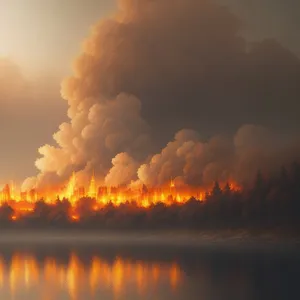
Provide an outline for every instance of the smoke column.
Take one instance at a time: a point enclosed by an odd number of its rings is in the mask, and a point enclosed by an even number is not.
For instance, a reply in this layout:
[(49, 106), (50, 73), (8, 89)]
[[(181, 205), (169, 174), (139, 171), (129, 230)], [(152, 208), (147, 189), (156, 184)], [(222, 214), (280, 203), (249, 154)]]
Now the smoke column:
[[(215, 179), (224, 180), (234, 177), (240, 181), (248, 180), (258, 168), (270, 171), (277, 165), (294, 159), (297, 147), (295, 142), (282, 143), (281, 137), (277, 136), (260, 126), (248, 125), (242, 126), (232, 138), (216, 136), (202, 142), (200, 134), (192, 130), (181, 130), (175, 136), (174, 140), (168, 143), (161, 152), (151, 156), (155, 139), (151, 141), (150, 135), (158, 137), (160, 131), (150, 132), (153, 122), (147, 122), (143, 116), (149, 107), (155, 107), (155, 113), (150, 111), (159, 121), (162, 115), (166, 118), (176, 110), (179, 121), (187, 118), (182, 109), (184, 102), (176, 102), (177, 87), (189, 91), (186, 96), (187, 104), (195, 111), (193, 105), (199, 100), (189, 101), (196, 86), (200, 90), (210, 89), (215, 91), (225, 76), (229, 91), (235, 78), (243, 78), (240, 73), (248, 71), (249, 61), (256, 61), (253, 53), (248, 54), (245, 40), (239, 36), (239, 20), (226, 9), (208, 0), (159, 0), (147, 1), (121, 0), (115, 15), (102, 21), (94, 27), (88, 39), (84, 42), (81, 55), (74, 62), (73, 75), (63, 81), (61, 91), (62, 97), (68, 101), (68, 112), (69, 122), (61, 124), (58, 131), (53, 136), (56, 145), (44, 145), (38, 150), (41, 156), (35, 163), (39, 173), (36, 177), (27, 178), (23, 185), (23, 190), (35, 186), (42, 188), (47, 186), (58, 185), (67, 179), (73, 171), (77, 171), (77, 177), (84, 183), (94, 170), (96, 177), (107, 185), (128, 184), (138, 182), (153, 186), (163, 184), (172, 177), (185, 184), (207, 184)], [(142, 104), (140, 100), (145, 93), (152, 96), (152, 106), (147, 101)], [(230, 99), (218, 103), (220, 111), (230, 104)], [(206, 101), (206, 107), (208, 111), (217, 104)], [(293, 64), (295, 59), (287, 55), (287, 60)], [(161, 130), (169, 126), (166, 120)], [(169, 95), (174, 89), (174, 98)]]

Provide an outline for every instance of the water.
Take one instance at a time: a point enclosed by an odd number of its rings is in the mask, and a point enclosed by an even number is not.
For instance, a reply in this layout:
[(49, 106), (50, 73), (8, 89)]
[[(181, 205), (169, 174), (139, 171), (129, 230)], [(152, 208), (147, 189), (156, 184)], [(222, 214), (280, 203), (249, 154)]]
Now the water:
[(140, 246), (131, 247), (127, 246), (80, 246), (30, 246), (2, 245), (0, 251), (0, 299), (9, 300), (133, 300), (141, 299), (158, 300), (235, 300), (248, 300), (300, 299), (299, 279), (300, 271), (300, 260), (297, 253), (284, 253), (237, 251), (189, 249), (170, 247)]

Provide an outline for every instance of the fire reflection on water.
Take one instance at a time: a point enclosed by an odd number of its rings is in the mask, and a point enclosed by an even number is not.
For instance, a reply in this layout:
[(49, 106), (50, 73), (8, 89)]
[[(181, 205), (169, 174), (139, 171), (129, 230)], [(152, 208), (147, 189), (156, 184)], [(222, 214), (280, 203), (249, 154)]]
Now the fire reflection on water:
[(127, 260), (117, 256), (112, 262), (104, 259), (98, 256), (92, 256), (88, 264), (82, 262), (78, 256), (74, 252), (70, 255), (68, 264), (61, 263), (53, 257), (47, 257), (40, 262), (35, 256), (16, 253), (6, 262), (4, 257), (0, 257), (0, 292), (4, 289), (9, 289), (9, 293), (12, 299), (16, 299), (16, 293), (22, 293), (30, 289), (37, 290), (42, 300), (53, 300), (62, 293), (67, 293), (70, 300), (77, 300), (81, 298), (79, 295), (88, 295), (92, 298), (103, 291), (109, 291), (113, 294), (115, 299), (119, 298), (129, 289), (136, 292), (141, 297), (145, 295), (150, 291), (157, 288), (161, 285), (168, 286), (171, 290), (175, 291), (182, 282), (183, 278), (183, 274), (177, 263), (168, 263), (136, 261)]

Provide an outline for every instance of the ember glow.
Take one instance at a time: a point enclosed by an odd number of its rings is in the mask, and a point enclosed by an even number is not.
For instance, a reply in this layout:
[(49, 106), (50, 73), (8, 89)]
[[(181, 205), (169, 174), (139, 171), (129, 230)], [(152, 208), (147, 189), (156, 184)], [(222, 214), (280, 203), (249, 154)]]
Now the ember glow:
[[(198, 187), (176, 186), (175, 180), (171, 179), (169, 183), (163, 186), (154, 188), (149, 188), (144, 185), (136, 188), (132, 188), (128, 186), (116, 187), (98, 186), (94, 173), (91, 177), (89, 183), (86, 187), (81, 185), (77, 178), (76, 173), (74, 172), (65, 185), (58, 190), (55, 189), (45, 192), (34, 189), (26, 192), (18, 192), (13, 183), (5, 185), (0, 194), (0, 205), (9, 204), (17, 214), (11, 216), (11, 220), (18, 221), (18, 215), (33, 212), (35, 205), (38, 201), (42, 201), (49, 205), (54, 205), (59, 201), (66, 199), (70, 202), (72, 209), (70, 213), (70, 219), (75, 222), (79, 220), (80, 216), (75, 212), (78, 203), (80, 199), (94, 199), (96, 204), (92, 207), (95, 212), (108, 205), (112, 205), (116, 208), (125, 203), (136, 204), (138, 207), (147, 209), (156, 204), (162, 203), (167, 206), (174, 204), (185, 204), (189, 199), (193, 198), (199, 201), (204, 201), (207, 194), (209, 194), (213, 186), (205, 187)], [(238, 191), (240, 188), (235, 182), (227, 183), (232, 191)]]

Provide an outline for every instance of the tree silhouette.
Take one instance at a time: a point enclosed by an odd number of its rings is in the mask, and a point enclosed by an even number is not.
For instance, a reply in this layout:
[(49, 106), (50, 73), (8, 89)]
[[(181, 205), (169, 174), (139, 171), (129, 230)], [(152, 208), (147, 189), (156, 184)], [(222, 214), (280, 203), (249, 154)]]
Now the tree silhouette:
[(212, 190), (212, 196), (214, 197), (218, 197), (222, 195), (222, 191), (221, 189), (218, 181), (215, 181), (214, 186)]
[(41, 199), (35, 203), (34, 209), (35, 215), (39, 217), (44, 220), (47, 219), (48, 215), (50, 212), (50, 208), (43, 199)]
[(13, 215), (14, 215), (14, 211), (12, 207), (9, 205), (7, 204), (9, 203), (4, 203), (0, 208), (0, 218), (3, 220), (11, 220)]
[(259, 194), (260, 191), (261, 193), (264, 187), (264, 180), (261, 172), (260, 169), (257, 173), (255, 181), (255, 188), (254, 186), (255, 192), (256, 190)]
[(231, 188), (229, 182), (227, 182), (224, 188), (224, 194), (227, 196), (229, 196), (231, 192)]

